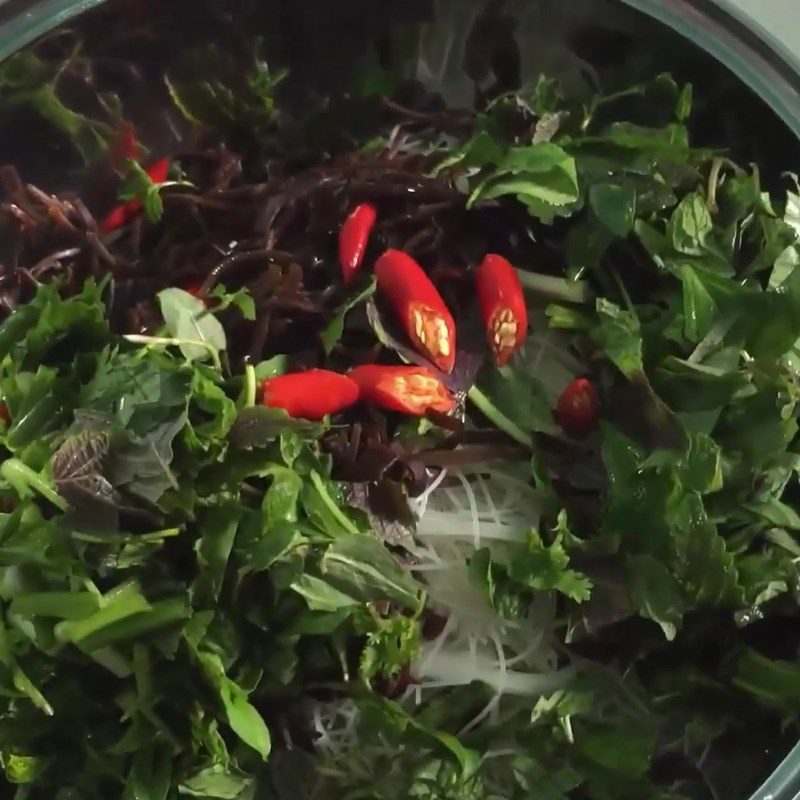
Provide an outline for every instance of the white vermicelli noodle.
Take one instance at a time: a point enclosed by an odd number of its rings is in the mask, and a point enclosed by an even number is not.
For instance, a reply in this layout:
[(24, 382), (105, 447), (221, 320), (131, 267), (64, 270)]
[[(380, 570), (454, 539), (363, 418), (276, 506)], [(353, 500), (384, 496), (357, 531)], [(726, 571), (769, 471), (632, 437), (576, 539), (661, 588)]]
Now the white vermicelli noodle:
[[(469, 561), (478, 548), (489, 548), (493, 558), (503, 559), (509, 546), (523, 541), (532, 527), (538, 526), (541, 510), (540, 496), (525, 477), (527, 464), (502, 466), (487, 465), (440, 472), (424, 493), (411, 502), (417, 521), (416, 541), (407, 548), (413, 558), (409, 568), (426, 587), (428, 608), (446, 620), (439, 635), (425, 643), (410, 671), (416, 681), (399, 701), (414, 707), (433, 694), (478, 681), (490, 690), (488, 702), (463, 725), (460, 734), (499, 720), (503, 708), (511, 710), (565, 686), (575, 672), (571, 667), (557, 669), (557, 657), (550, 643), (555, 611), (553, 598), (547, 593), (538, 593), (527, 613), (519, 619), (509, 620), (501, 618), (469, 575)], [(317, 752), (335, 762), (348, 757), (353, 748), (358, 749), (358, 706), (351, 700), (317, 704), (312, 713)], [(496, 750), (502, 752), (503, 740), (497, 740)], [(370, 749), (381, 743), (370, 742)]]

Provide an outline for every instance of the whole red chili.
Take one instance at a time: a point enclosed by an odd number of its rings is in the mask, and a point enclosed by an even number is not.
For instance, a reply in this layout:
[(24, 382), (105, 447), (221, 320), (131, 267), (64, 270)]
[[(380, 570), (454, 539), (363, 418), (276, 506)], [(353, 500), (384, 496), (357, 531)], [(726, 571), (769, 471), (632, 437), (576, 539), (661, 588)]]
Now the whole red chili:
[(528, 328), (527, 310), (521, 285), (515, 269), (504, 257), (494, 254), (487, 254), (476, 272), (476, 289), (489, 345), (497, 365), (501, 367), (506, 364), (513, 353), (524, 341)]
[(391, 306), (403, 329), (419, 351), (433, 362), (438, 368), (447, 373), (452, 371), (455, 359), (456, 341), (455, 325), (451, 314), (434, 285), (414, 259), (399, 250), (387, 250), (378, 260), (375, 267), (378, 288)]
[[(141, 202), (135, 198), (115, 207), (100, 223), (100, 232), (104, 234), (124, 226), (137, 217), (141, 210)], [(145, 170), (154, 184), (160, 184), (166, 181), (170, 161), (166, 158), (161, 158)]]
[(572, 381), (562, 393), (558, 400), (555, 416), (564, 433), (574, 438), (585, 438), (596, 426), (599, 416), (600, 404), (597, 392), (593, 384), (588, 379), (579, 378)]
[(455, 400), (443, 382), (429, 368), (417, 366), (392, 366), (372, 364), (354, 368), (347, 374), (359, 387), (361, 400), (385, 409), (413, 415), (422, 415), (432, 410), (446, 413), (452, 411), (455, 406)]
[(351, 212), (342, 225), (339, 235), (339, 258), (345, 285), (349, 284), (358, 272), (362, 263), (370, 234), (376, 220), (376, 210), (372, 205), (365, 203), (359, 205)]
[(335, 413), (355, 403), (359, 397), (359, 389), (356, 383), (347, 376), (323, 369), (311, 369), (303, 372), (281, 375), (265, 380), (262, 386), (262, 402), (265, 406), (284, 409), (290, 416), (318, 420), (329, 414)]

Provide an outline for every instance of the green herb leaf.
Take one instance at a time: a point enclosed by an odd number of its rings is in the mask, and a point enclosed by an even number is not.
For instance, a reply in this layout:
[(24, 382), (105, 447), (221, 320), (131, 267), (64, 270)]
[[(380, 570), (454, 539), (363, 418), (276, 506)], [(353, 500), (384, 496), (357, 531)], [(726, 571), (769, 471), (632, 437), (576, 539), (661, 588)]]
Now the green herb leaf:
[(120, 199), (126, 201), (136, 200), (141, 203), (146, 218), (153, 223), (160, 220), (163, 214), (163, 202), (159, 192), (159, 185), (154, 182), (142, 166), (132, 159), (126, 159), (127, 176), (119, 195)]
[(701, 255), (704, 251), (707, 238), (713, 227), (713, 223), (704, 199), (700, 194), (690, 194), (685, 197), (678, 206), (673, 214), (669, 224), (669, 234), (676, 251), (690, 255)]
[(158, 299), (169, 335), (182, 342), (179, 346), (184, 357), (189, 361), (202, 360), (208, 357), (210, 351), (217, 354), (226, 349), (227, 345), (224, 329), (216, 317), (208, 311), (202, 301), (184, 290), (176, 288), (167, 288), (158, 293)]
[[(215, 689), (222, 704), (226, 720), (234, 732), (243, 742), (251, 747), (265, 760), (270, 753), (271, 745), (269, 731), (260, 714), (248, 701), (246, 692), (235, 682), (226, 675), (219, 657), (210, 653), (197, 652), (196, 657), (207, 679)], [(210, 795), (219, 797), (223, 795)]]
[(795, 663), (767, 658), (748, 648), (738, 659), (734, 680), (736, 684), (756, 698), (760, 702), (777, 709), (788, 718), (800, 712), (800, 667)]
[(409, 572), (402, 568), (380, 541), (370, 535), (355, 534), (347, 536), (338, 536), (325, 552), (321, 566), (322, 573), (327, 579), (347, 593), (366, 601), (387, 600), (413, 610), (418, 604), (420, 588)]
[(627, 563), (628, 584), (632, 602), (642, 616), (651, 619), (660, 625), (666, 638), (671, 641), (675, 638), (683, 616), (683, 597), (679, 581), (671, 574), (663, 563), (648, 555), (629, 556)]
[(361, 656), (360, 671), (363, 678), (368, 681), (378, 676), (393, 677), (415, 660), (419, 653), (421, 645), (419, 623), (413, 618), (396, 615), (387, 620), (378, 620), (377, 629), (368, 634), (366, 644)]
[(642, 351), (642, 339), (639, 321), (634, 312), (624, 310), (607, 300), (598, 297), (596, 308), (598, 316), (598, 323), (591, 333), (593, 339), (622, 373), (629, 377), (643, 370)]

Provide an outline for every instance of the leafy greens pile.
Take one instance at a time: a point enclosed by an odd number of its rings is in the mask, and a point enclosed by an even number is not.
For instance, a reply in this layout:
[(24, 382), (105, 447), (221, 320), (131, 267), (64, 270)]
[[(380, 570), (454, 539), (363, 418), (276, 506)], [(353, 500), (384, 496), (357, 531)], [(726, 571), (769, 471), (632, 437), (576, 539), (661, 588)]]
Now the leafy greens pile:
[[(402, 124), (348, 155), (258, 183), (224, 150), (210, 145), (206, 154), (228, 168), (226, 181), (178, 154), (188, 177), (161, 190), (136, 173), (149, 212), (133, 242), (115, 233), (100, 248), (90, 213), (79, 227), (73, 202), (13, 186), (2, 211), (19, 244), (2, 271), (16, 308), (0, 326), (0, 385), (7, 413), (0, 466), (0, 759), (18, 800), (341, 797), (356, 800), (567, 800), (740, 798), (759, 783), (800, 731), (798, 369), (800, 365), (800, 202), (795, 178), (780, 202), (724, 153), (692, 148), (687, 134), (692, 92), (663, 77), (617, 94), (572, 100), (547, 80), (458, 115), (390, 106)], [(468, 310), (470, 264), (489, 246), (513, 259), (529, 296), (532, 336), (508, 366), (497, 371), (467, 339), (453, 379), (461, 404), (456, 416), (411, 422), (372, 411), (310, 424), (257, 404), (257, 382), (309, 363), (345, 369), (376, 348), (388, 359), (408, 354), (381, 317), (369, 280), (349, 296), (330, 288), (338, 273), (330, 240), (344, 207), (366, 197), (384, 208), (377, 241), (414, 252)], [(575, 376), (588, 376), (598, 388), (603, 416), (597, 430), (583, 442), (565, 438), (552, 416), (556, 398)], [(189, 123), (219, 124), (200, 113), (211, 89), (227, 122), (242, 111), (221, 83), (194, 92), (175, 78), (169, 88)], [(274, 146), (272, 92), (278, 81), (262, 68), (248, 90), (265, 94), (256, 126), (267, 151)], [(79, 246), (46, 259), (53, 222), (37, 205), (47, 201), (71, 221)], [(210, 306), (177, 286), (190, 261), (213, 292)], [(97, 281), (98, 263), (113, 274)]]

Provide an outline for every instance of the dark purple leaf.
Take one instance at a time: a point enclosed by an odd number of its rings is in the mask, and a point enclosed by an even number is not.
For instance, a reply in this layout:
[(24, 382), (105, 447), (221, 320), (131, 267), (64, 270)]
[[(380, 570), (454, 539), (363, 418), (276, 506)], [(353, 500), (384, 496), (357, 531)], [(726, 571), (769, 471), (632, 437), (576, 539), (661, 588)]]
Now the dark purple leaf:
[(386, 479), (374, 482), (350, 484), (348, 490), (348, 503), (365, 512), (373, 529), (380, 539), (390, 545), (401, 546), (409, 544), (414, 536), (414, 517), (409, 505), (406, 489), (402, 483)]
[(263, 447), (274, 441), (281, 432), (293, 431), (311, 438), (317, 438), (325, 429), (324, 424), (290, 417), (284, 410), (263, 406), (241, 409), (231, 429), (230, 437), (233, 444), (242, 449), (251, 449), (255, 447)]
[(104, 474), (105, 461), (110, 447), (110, 436), (108, 432), (86, 430), (66, 439), (54, 456), (52, 466), (54, 483), (59, 493), (69, 504), (76, 516), (84, 525), (113, 529), (117, 529), (119, 517), (118, 507), (119, 495)]

